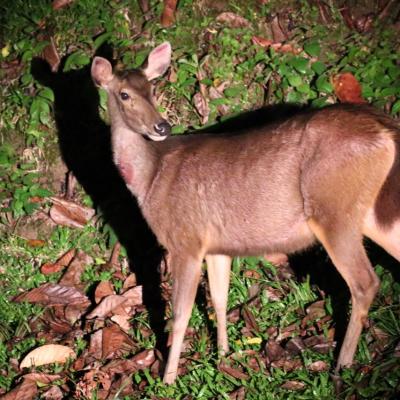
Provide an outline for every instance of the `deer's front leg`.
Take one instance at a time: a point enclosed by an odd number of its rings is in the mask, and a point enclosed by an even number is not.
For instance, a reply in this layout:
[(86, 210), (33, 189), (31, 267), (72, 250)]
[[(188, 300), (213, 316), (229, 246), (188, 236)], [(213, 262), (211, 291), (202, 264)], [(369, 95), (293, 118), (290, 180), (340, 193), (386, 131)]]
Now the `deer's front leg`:
[(176, 378), (181, 350), (185, 332), (188, 325), (196, 294), (201, 272), (202, 257), (190, 257), (182, 255), (177, 255), (171, 254), (170, 260), (172, 271), (173, 286), (172, 303), (173, 315), (172, 342), (163, 379), (164, 383), (170, 384), (174, 382)]
[(207, 271), (211, 296), (217, 319), (217, 335), (218, 347), (222, 354), (227, 353), (229, 349), (228, 342), (226, 322), (227, 302), (230, 278), (230, 272), (232, 259), (230, 257), (223, 255), (206, 255)]

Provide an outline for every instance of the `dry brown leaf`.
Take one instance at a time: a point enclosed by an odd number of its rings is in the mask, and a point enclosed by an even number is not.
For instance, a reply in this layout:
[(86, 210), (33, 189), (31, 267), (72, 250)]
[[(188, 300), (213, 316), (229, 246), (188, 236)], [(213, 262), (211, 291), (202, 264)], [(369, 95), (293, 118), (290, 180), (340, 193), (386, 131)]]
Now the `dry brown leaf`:
[(122, 297), (128, 299), (127, 303), (123, 305), (126, 306), (134, 306), (143, 304), (143, 286), (139, 285), (128, 290), (122, 294)]
[(97, 286), (95, 290), (95, 303), (98, 304), (104, 297), (115, 294), (113, 286), (111, 282), (107, 281), (101, 281)]
[(20, 369), (27, 368), (34, 366), (39, 366), (54, 363), (64, 363), (70, 358), (75, 358), (76, 356), (75, 352), (70, 348), (66, 346), (54, 344), (47, 344), (39, 347), (29, 352), (24, 358), (20, 364)]
[(244, 400), (245, 398), (246, 392), (244, 387), (240, 387), (240, 388), (234, 391), (229, 394), (229, 398), (232, 400)]
[(268, 340), (268, 341), (265, 347), (265, 351), (267, 356), (270, 363), (277, 360), (287, 357), (287, 353), (280, 344), (273, 340)]
[(50, 217), (56, 224), (71, 227), (81, 228), (85, 226), (88, 221), (94, 216), (95, 210), (78, 204), (74, 202), (55, 197), (51, 197), (52, 202), (53, 200), (53, 205), (50, 210)]
[(46, 243), (44, 240), (36, 239), (30, 239), (28, 240), (27, 241), (27, 245), (30, 247), (37, 248), (44, 247)]
[(324, 361), (320, 360), (312, 363), (307, 366), (307, 369), (313, 372), (321, 372), (329, 370), (329, 365)]
[(164, 9), (161, 18), (161, 25), (164, 27), (170, 27), (175, 21), (175, 13), (177, 4), (177, 0), (164, 0)]
[(242, 311), (242, 316), (245, 322), (246, 327), (251, 331), (258, 332), (260, 332), (260, 330), (256, 320), (252, 312), (249, 307), (245, 306), (243, 306)]
[(268, 39), (257, 36), (253, 36), (251, 40), (252, 40), (253, 44), (266, 48), (268, 48), (275, 42), (272, 40)]
[(132, 315), (113, 315), (110, 319), (118, 325), (124, 332), (128, 333), (131, 327), (130, 322), (129, 322), (132, 317)]
[(24, 380), (13, 389), (4, 395), (0, 397), (1, 400), (31, 400), (36, 398), (38, 391), (37, 386), (35, 382), (31, 380)]
[(223, 12), (216, 17), (216, 21), (227, 25), (232, 28), (246, 28), (250, 27), (250, 24), (248, 20), (241, 16), (232, 12)]
[(293, 390), (295, 391), (304, 389), (306, 385), (302, 382), (293, 380), (289, 380), (287, 381), (281, 385), (281, 388), (289, 390)]
[(205, 125), (208, 121), (209, 116), (210, 112), (210, 107), (209, 109), (208, 103), (205, 97), (199, 92), (197, 92), (193, 97), (193, 103), (196, 110), (197, 111), (201, 118), (201, 124)]
[(285, 349), (291, 356), (295, 356), (301, 353), (305, 348), (305, 346), (302, 339), (299, 337), (295, 337), (291, 339), (286, 343)]
[(137, 279), (135, 273), (130, 273), (124, 281), (122, 288), (122, 293), (133, 287), (135, 287), (137, 284)]
[(273, 39), (275, 43), (279, 43), (284, 41), (288, 39), (284, 32), (283, 32), (279, 19), (279, 13), (272, 18), (272, 19), (270, 23)]
[(111, 380), (108, 374), (102, 371), (96, 369), (92, 369), (88, 371), (76, 385), (75, 394), (74, 398), (87, 398), (89, 399), (93, 397), (93, 393), (96, 392), (96, 398), (100, 400), (107, 399), (109, 391), (111, 387)]
[(109, 295), (101, 300), (98, 306), (97, 306), (87, 315), (86, 319), (101, 318), (106, 318), (111, 312), (124, 303), (128, 301), (128, 298), (121, 295)]
[[(57, 72), (59, 65), (61, 60), (54, 41), (53, 37), (49, 37), (51, 38), (47, 39), (51, 42), (44, 48), (42, 52), (42, 56), (47, 62), (50, 66), (52, 72)], [(53, 6), (54, 8), (54, 4), (53, 2)]]
[(110, 375), (118, 374), (125, 375), (129, 375), (137, 371), (138, 367), (136, 363), (131, 359), (114, 359), (116, 360), (112, 360), (100, 369), (105, 372), (106, 372)]
[(229, 375), (237, 379), (243, 379), (245, 380), (249, 378), (249, 376), (240, 370), (236, 368), (234, 368), (224, 363), (220, 363), (218, 366), (218, 370), (225, 374)]
[(88, 298), (78, 290), (76, 288), (52, 283), (47, 283), (37, 288), (33, 289), (28, 292), (22, 294), (13, 300), (19, 302), (25, 301), (32, 303), (38, 303), (49, 306), (60, 305), (72, 305), (77, 304), (81, 305), (83, 304), (87, 305), (90, 303)]
[(346, 103), (361, 104), (366, 103), (366, 100), (362, 98), (362, 89), (360, 84), (353, 74), (349, 72), (339, 74), (335, 75), (332, 79), (334, 90), (336, 95), (341, 102)]
[(35, 372), (32, 373), (24, 374), (23, 378), (34, 382), (38, 382), (46, 385), (51, 383), (57, 380), (61, 379), (61, 375), (55, 374), (50, 374)]
[(102, 347), (103, 335), (103, 331), (104, 330), (100, 329), (90, 335), (90, 342), (88, 351), (91, 356), (98, 360), (102, 358)]
[(66, 266), (71, 262), (75, 255), (76, 250), (75, 249), (71, 249), (64, 254), (54, 263), (46, 263), (41, 266), (41, 272), (46, 275), (54, 273), (59, 271)]
[(93, 263), (93, 259), (85, 253), (83, 251), (79, 251), (77, 255), (75, 256), (60, 280), (59, 283), (66, 286), (74, 286), (83, 289), (84, 285), (81, 281), (81, 275), (85, 270), (87, 266)]
[(116, 325), (114, 324), (110, 326), (103, 329), (102, 340), (102, 358), (112, 358), (123, 354), (129, 352), (133, 349), (135, 345), (131, 338)]
[(65, 398), (64, 394), (59, 386), (51, 386), (50, 388), (41, 395), (41, 399), (46, 400), (61, 400)]
[(132, 360), (136, 365), (138, 369), (144, 369), (148, 368), (152, 365), (155, 360), (155, 355), (154, 350), (150, 349), (147, 349), (135, 355), (132, 359)]

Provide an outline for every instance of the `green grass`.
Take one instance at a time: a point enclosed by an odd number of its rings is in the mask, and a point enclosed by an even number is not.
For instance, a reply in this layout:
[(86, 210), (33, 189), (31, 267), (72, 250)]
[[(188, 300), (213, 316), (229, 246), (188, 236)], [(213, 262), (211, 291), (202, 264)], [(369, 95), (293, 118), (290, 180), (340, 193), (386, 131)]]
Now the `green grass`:
[[(259, 106), (286, 103), (304, 104), (320, 107), (336, 100), (330, 77), (339, 72), (352, 72), (361, 83), (364, 99), (398, 118), (400, 112), (400, 55), (398, 34), (389, 22), (375, 26), (372, 32), (359, 34), (346, 26), (334, 2), (329, 2), (332, 24), (321, 24), (318, 8), (305, 1), (295, 2), (291, 13), (293, 28), (289, 42), (300, 50), (299, 54), (281, 53), (252, 44), (252, 36), (270, 37), (267, 20), (273, 12), (282, 10), (281, 2), (271, 1), (259, 7), (258, 2), (238, 1), (228, 2), (223, 11), (235, 12), (248, 20), (248, 27), (238, 28), (215, 22), (220, 11), (202, 1), (180, 0), (176, 24), (167, 30), (158, 23), (162, 8), (162, 1), (151, 0), (151, 20), (144, 22), (136, 1), (77, 0), (67, 7), (54, 12), (48, 0), (14, 0), (11, 7), (5, 1), (0, 4), (1, 25), (0, 60), (2, 66), (20, 65), (20, 70), (10, 77), (3, 67), (0, 72), (0, 287), (0, 389), (5, 391), (15, 386), (19, 373), (15, 366), (27, 352), (41, 343), (30, 331), (30, 322), (40, 317), (44, 311), (40, 306), (11, 301), (19, 292), (34, 288), (49, 280), (56, 281), (61, 275), (45, 276), (39, 271), (42, 264), (54, 260), (71, 248), (82, 249), (96, 261), (84, 271), (82, 278), (89, 294), (99, 281), (110, 279), (112, 274), (100, 268), (109, 257), (110, 247), (117, 239), (111, 228), (100, 219), (80, 230), (58, 227), (38, 232), (39, 238), (45, 240), (42, 247), (32, 247), (19, 232), (38, 212), (48, 212), (49, 196), (59, 194), (60, 189), (52, 184), (51, 169), (60, 158), (53, 114), (54, 92), (33, 79), (30, 67), (32, 59), (39, 55), (48, 42), (48, 34), (53, 37), (61, 57), (65, 57), (64, 71), (79, 69), (89, 64), (96, 50), (106, 42), (113, 47), (115, 57), (126, 67), (139, 67), (153, 46), (168, 39), (173, 47), (173, 79), (161, 81), (156, 93), (165, 94), (159, 108), (164, 111), (176, 134), (186, 131), (188, 127), (200, 127), (202, 119), (192, 99), (201, 86), (208, 92), (218, 88), (219, 96), (208, 100), (210, 111), (207, 124)], [(259, 287), (259, 302), (246, 305), (260, 329), (252, 335), (260, 341), (251, 342), (243, 332), (246, 325), (242, 315), (228, 326), (230, 346), (235, 355), (227, 361), (247, 375), (248, 379), (235, 378), (219, 370), (213, 320), (207, 316), (213, 313), (206, 299), (194, 309), (190, 323), (196, 333), (185, 356), (188, 360), (187, 372), (168, 388), (147, 370), (137, 372), (131, 376), (138, 398), (211, 399), (228, 399), (230, 393), (244, 387), (247, 399), (337, 399), (330, 371), (312, 372), (306, 367), (315, 361), (324, 361), (332, 370), (335, 362), (333, 351), (321, 355), (308, 349), (298, 356), (301, 367), (290, 371), (265, 365), (262, 355), (266, 343), (274, 334), (271, 327), (282, 333), (290, 325), (295, 326), (293, 336), (299, 335), (307, 306), (324, 298), (326, 315), (332, 315), (331, 299), (324, 296), (310, 281), (280, 280), (276, 269), (256, 258), (234, 259), (228, 309), (241, 308), (249, 299), (249, 290)], [(388, 337), (383, 347), (376, 351), (376, 339), (369, 328), (362, 336), (354, 368), (343, 371), (344, 391), (341, 398), (388, 399), (400, 390), (400, 358), (395, 351), (400, 339), (400, 286), (383, 265), (376, 268), (383, 283), (369, 315), (371, 325), (383, 331)], [(133, 317), (131, 336), (141, 349), (154, 347), (156, 337), (143, 335), (144, 328), (149, 329), (148, 313), (144, 310)], [(322, 329), (312, 322), (305, 335), (312, 336), (311, 326), (324, 336), (335, 325), (330, 320)], [(283, 389), (282, 385), (291, 380), (304, 383), (304, 388), (297, 391)], [(67, 368), (63, 368), (72, 387), (80, 376)], [(87, 337), (74, 341), (79, 353), (88, 345)], [(266, 292), (268, 288), (275, 290), (279, 298), (271, 301)], [(80, 202), (91, 205), (91, 199), (80, 190)], [(250, 356), (258, 359), (258, 369), (251, 369)], [(246, 270), (255, 270), (255, 275), (245, 274)], [(122, 283), (112, 278), (119, 288)]]

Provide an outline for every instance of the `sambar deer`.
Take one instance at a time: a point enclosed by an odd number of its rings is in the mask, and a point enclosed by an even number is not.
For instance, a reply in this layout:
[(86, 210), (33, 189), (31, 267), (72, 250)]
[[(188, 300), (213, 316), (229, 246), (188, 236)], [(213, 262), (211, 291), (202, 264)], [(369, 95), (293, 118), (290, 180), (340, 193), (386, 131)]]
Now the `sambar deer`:
[(398, 154), (399, 128), (393, 120), (371, 108), (346, 105), (337, 105), (301, 113), (282, 122), (270, 124), (241, 133), (189, 135), (164, 140), (170, 132), (170, 126), (156, 110), (150, 81), (164, 74), (170, 65), (171, 47), (167, 41), (151, 51), (145, 65), (129, 72), (113, 73), (111, 62), (99, 57), (94, 58), (91, 71), (94, 82), (107, 91), (114, 159), (129, 189), (137, 198), (145, 219), (169, 254), (173, 283), (173, 318), (172, 341), (163, 381), (171, 384), (176, 378), (181, 348), (200, 278), (202, 261), (206, 260), (210, 290), (217, 317), (218, 345), (222, 352), (227, 352), (226, 312), (231, 260), (233, 256), (261, 255), (274, 252), (289, 253), (300, 251), (319, 241), (323, 245), (351, 292), (352, 309), (349, 323), (337, 363), (337, 370), (352, 363), (364, 321), (380, 284), (363, 247), (363, 235), (369, 237), (400, 261), (400, 236), (399, 209), (400, 171)]

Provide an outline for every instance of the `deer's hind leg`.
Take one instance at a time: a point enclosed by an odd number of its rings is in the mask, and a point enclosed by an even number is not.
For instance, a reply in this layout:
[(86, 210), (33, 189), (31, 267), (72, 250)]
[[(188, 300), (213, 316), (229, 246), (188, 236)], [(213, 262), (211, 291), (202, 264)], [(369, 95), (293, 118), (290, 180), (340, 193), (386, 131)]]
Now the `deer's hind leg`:
[(374, 271), (370, 262), (367, 257), (365, 250), (362, 243), (362, 232), (353, 229), (353, 227), (344, 225), (338, 229), (316, 220), (312, 219), (309, 222), (309, 226), (318, 239), (323, 245), (335, 266), (348, 285), (351, 294), (352, 308), (351, 315), (339, 356), (337, 364), (337, 370), (344, 366), (348, 366), (352, 364), (361, 332), (365, 321), (367, 317), (369, 308), (376, 294), (379, 287), (379, 280)]
[[(377, 136), (376, 141), (372, 144), (360, 142), (357, 149), (354, 142), (350, 144), (357, 150), (353, 152), (352, 147), (345, 143), (339, 143), (334, 157), (330, 154), (325, 153), (323, 148), (312, 161), (312, 166), (304, 172), (302, 183), (302, 190), (309, 227), (325, 248), (338, 271), (347, 283), (351, 293), (352, 309), (350, 319), (337, 363), (337, 370), (352, 363), (360, 335), (370, 307), (379, 287), (379, 281), (366, 254), (363, 244), (364, 225), (369, 211), (373, 206), (393, 163), (393, 144), (383, 136)], [(372, 143), (374, 137), (368, 137)]]

